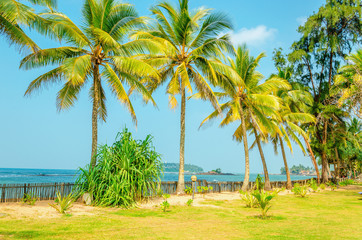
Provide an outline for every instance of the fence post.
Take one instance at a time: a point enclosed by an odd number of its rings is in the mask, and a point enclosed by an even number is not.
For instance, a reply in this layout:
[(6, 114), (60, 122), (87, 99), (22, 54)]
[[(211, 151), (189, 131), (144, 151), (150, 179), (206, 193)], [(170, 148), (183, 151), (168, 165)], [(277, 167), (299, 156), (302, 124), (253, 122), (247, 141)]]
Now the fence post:
[(6, 184), (3, 184), (2, 189), (1, 202), (5, 202), (5, 188)]
[(63, 197), (64, 193), (64, 183), (62, 183), (61, 186), (61, 194)]
[(218, 183), (219, 187), (219, 193), (221, 193), (221, 183)]
[(24, 187), (24, 198), (26, 196), (27, 192), (27, 187), (25, 182)]

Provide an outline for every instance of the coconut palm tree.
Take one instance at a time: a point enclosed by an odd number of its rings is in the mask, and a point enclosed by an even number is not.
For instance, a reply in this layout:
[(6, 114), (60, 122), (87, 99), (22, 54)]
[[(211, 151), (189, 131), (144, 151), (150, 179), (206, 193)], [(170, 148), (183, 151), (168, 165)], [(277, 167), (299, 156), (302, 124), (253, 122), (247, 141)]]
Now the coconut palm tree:
[(343, 104), (347, 104), (354, 112), (354, 113), (358, 118), (362, 119), (362, 109), (361, 105), (362, 101), (362, 49), (360, 49), (354, 54), (352, 54), (346, 58), (348, 64), (340, 69), (341, 74), (336, 76), (335, 83), (332, 89), (332, 95), (339, 95), (338, 104), (340, 107)]
[(138, 91), (146, 101), (150, 100), (154, 103), (151, 95), (139, 80), (144, 77), (159, 78), (156, 70), (148, 64), (132, 55), (141, 51), (143, 46), (151, 46), (147, 40), (138, 40), (126, 42), (129, 34), (139, 27), (143, 26), (145, 19), (138, 16), (132, 5), (121, 3), (115, 0), (86, 0), (82, 9), (83, 17), (83, 27), (78, 27), (72, 20), (62, 13), (52, 11), (41, 15), (50, 22), (48, 34), (66, 42), (68, 46), (40, 50), (24, 58), (21, 63), (21, 68), (29, 69), (51, 65), (57, 65), (54, 69), (40, 76), (31, 82), (25, 94), (29, 95), (47, 84), (64, 83), (62, 88), (57, 94), (57, 110), (67, 109), (73, 106), (79, 95), (80, 91), (89, 85), (89, 95), (93, 102), (92, 119), (92, 144), (91, 165), (95, 166), (96, 162), (97, 136), (98, 119), (105, 121), (107, 116), (106, 105), (106, 98), (103, 83), (107, 84), (118, 100), (126, 106), (135, 123), (137, 123), (135, 112), (125, 87), (129, 85), (130, 89)]
[(200, 93), (203, 99), (209, 100), (216, 109), (219, 109), (217, 99), (213, 92), (211, 85), (219, 84), (223, 75), (238, 77), (230, 68), (217, 59), (223, 55), (222, 51), (232, 51), (232, 46), (229, 42), (228, 35), (218, 36), (222, 33), (229, 30), (232, 26), (227, 16), (221, 13), (214, 12), (210, 9), (201, 8), (193, 11), (189, 9), (189, 0), (179, 0), (178, 5), (174, 6), (168, 2), (161, 2), (150, 9), (157, 20), (154, 27), (149, 31), (140, 31), (132, 37), (139, 39), (149, 39), (163, 46), (163, 50), (157, 54), (146, 55), (147, 62), (152, 65), (157, 67), (161, 73), (161, 81), (151, 81), (148, 85), (151, 92), (167, 82), (166, 92), (169, 97), (169, 103), (172, 109), (179, 105), (176, 96), (181, 94), (180, 145), (180, 155), (179, 174), (177, 188), (177, 193), (184, 193), (184, 179), (185, 125), (186, 103), (186, 90), (191, 94), (195, 90)]
[[(219, 125), (224, 126), (236, 121), (240, 121), (240, 125), (234, 133), (234, 138), (238, 141), (243, 141), (245, 156), (245, 175), (242, 188), (244, 191), (248, 189), (250, 171), (249, 170), (249, 150), (247, 138), (247, 129), (254, 133), (262, 160), (265, 178), (265, 189), (271, 189), (270, 184), (267, 167), (261, 144), (262, 136), (272, 129), (273, 126), (271, 122), (270, 116), (275, 115), (280, 106), (282, 100), (270, 93), (279, 89), (287, 89), (291, 87), (285, 79), (273, 78), (261, 84), (264, 75), (256, 71), (256, 68), (265, 54), (260, 54), (255, 58), (249, 55), (249, 50), (245, 46), (239, 46), (235, 53), (235, 58), (228, 58), (229, 65), (238, 74), (242, 81), (228, 78), (229, 82), (219, 87), (223, 90), (214, 94), (220, 99), (227, 99), (227, 101), (220, 106), (221, 110), (225, 113), (225, 117)], [(201, 124), (202, 125), (206, 122), (219, 116), (221, 114), (217, 111), (213, 111)], [(199, 97), (196, 93), (195, 98)]]
[[(282, 155), (287, 177), (287, 189), (291, 189), (292, 187), (291, 179), (287, 161), (283, 142), (286, 142), (291, 152), (294, 152), (291, 144), (291, 140), (295, 142), (301, 149), (305, 153), (304, 147), (301, 141), (299, 140), (298, 135), (303, 137), (307, 141), (309, 138), (305, 131), (301, 127), (302, 124), (314, 123), (315, 119), (313, 115), (307, 113), (308, 109), (313, 103), (313, 98), (309, 92), (304, 90), (302, 85), (291, 81), (291, 75), (290, 69), (283, 70), (279, 69), (278, 77), (291, 83), (292, 88), (288, 90), (284, 89), (279, 90), (274, 94), (282, 99), (283, 104), (278, 113), (274, 122), (276, 131), (270, 132), (269, 136), (271, 139), (276, 153), (279, 144), (281, 149)], [(317, 173), (319, 168), (315, 165)], [(319, 180), (319, 173), (318, 178)]]
[(0, 34), (7, 38), (10, 43), (17, 45), (20, 49), (29, 50), (34, 52), (40, 49), (35, 42), (28, 36), (26, 35), (21, 26), (31, 26), (43, 32), (45, 27), (42, 23), (43, 19), (35, 13), (34, 9), (21, 2), (27, 2), (50, 8), (54, 8), (56, 5), (56, 0), (26, 0), (22, 1), (10, 0), (1, 0), (0, 5)]

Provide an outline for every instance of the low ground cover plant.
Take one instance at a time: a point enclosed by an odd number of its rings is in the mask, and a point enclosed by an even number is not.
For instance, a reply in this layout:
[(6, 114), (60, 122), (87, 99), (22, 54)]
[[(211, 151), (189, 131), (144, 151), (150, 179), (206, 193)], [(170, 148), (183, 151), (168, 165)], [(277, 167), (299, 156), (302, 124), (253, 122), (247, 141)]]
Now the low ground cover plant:
[(164, 200), (161, 204), (161, 208), (163, 212), (166, 212), (170, 207), (170, 205), (168, 201), (167, 200), (169, 197), (170, 199), (170, 194), (164, 194), (163, 197)]
[(311, 179), (308, 183), (309, 187), (314, 191), (312, 192), (317, 192), (318, 188), (318, 185), (315, 179)]
[(55, 201), (55, 203), (49, 205), (55, 209), (60, 213), (66, 215), (68, 215), (68, 211), (72, 208), (72, 205), (76, 199), (74, 194), (70, 194), (63, 196), (58, 191)]
[(31, 193), (25, 193), (23, 197), (22, 202), (29, 205), (34, 205), (39, 199), (34, 193), (30, 192)]
[(193, 203), (193, 199), (189, 199), (186, 203), (186, 205), (190, 207), (190, 205), (191, 207)]
[(307, 196), (308, 192), (308, 186), (306, 185), (300, 186), (300, 184), (296, 183), (295, 183), (293, 188), (292, 191), (294, 194), (303, 198), (305, 198)]
[(253, 194), (255, 192), (244, 192), (240, 190), (241, 198), (241, 200), (246, 204), (244, 205), (248, 208), (256, 208), (258, 207), (258, 203), (256, 198), (255, 198)]
[(191, 187), (186, 187), (184, 191), (186, 194), (191, 195), (193, 191), (193, 188)]
[(350, 179), (347, 179), (338, 183), (339, 186), (344, 186), (353, 185), (355, 183), (354, 180)]
[(208, 192), (213, 190), (213, 187), (212, 186), (206, 187), (208, 186), (199, 186), (197, 187), (198, 193), (203, 194), (207, 193)]

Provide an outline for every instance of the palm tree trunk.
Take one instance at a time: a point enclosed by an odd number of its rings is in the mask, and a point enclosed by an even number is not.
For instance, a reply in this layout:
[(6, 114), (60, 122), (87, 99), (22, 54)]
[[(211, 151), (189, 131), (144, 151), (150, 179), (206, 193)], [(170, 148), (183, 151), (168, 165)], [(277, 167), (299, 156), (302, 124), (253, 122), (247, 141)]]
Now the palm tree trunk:
[(186, 102), (186, 98), (185, 89), (182, 89), (181, 96), (181, 116), (180, 123), (181, 121), (180, 132), (180, 156), (179, 169), (179, 173), (177, 187), (177, 194), (183, 194), (184, 192), (185, 187), (184, 180), (184, 161), (185, 141), (185, 114)]
[(322, 163), (322, 182), (324, 183), (328, 182), (329, 178), (329, 170), (328, 161), (325, 149), (323, 147), (326, 146), (327, 142), (327, 136), (328, 124), (328, 120), (325, 120), (323, 128), (323, 137), (322, 146), (323, 144), (322, 150), (321, 148), (322, 154), (321, 153)]
[(317, 183), (320, 184), (320, 175), (317, 163), (313, 152), (309, 143), (307, 139), (303, 136), (307, 147), (311, 158), (312, 160), (312, 162), (315, 168), (317, 177)]
[(245, 120), (244, 115), (244, 111), (242, 107), (242, 102), (240, 99), (240, 110), (241, 124), (242, 128), (243, 140), (245, 156), (245, 174), (243, 183), (242, 187), (242, 191), (247, 191), (248, 189), (250, 173), (249, 166), (249, 151), (247, 139), (246, 128)]
[(340, 176), (340, 161), (339, 157), (338, 150), (339, 149), (335, 148), (335, 151), (337, 163), (337, 169), (335, 169), (336, 174), (336, 178), (339, 178)]
[(283, 141), (280, 135), (278, 135), (278, 136), (280, 143), (283, 159), (286, 172), (287, 178), (287, 183), (286, 187), (288, 190), (292, 189), (292, 184), (291, 180), (290, 173), (286, 157), (285, 153), (284, 144), (283, 146)]
[(98, 107), (99, 101), (99, 65), (95, 64), (94, 67), (93, 71), (94, 79), (93, 85), (94, 91), (93, 101), (92, 120), (92, 143), (91, 162), (91, 166), (94, 168), (97, 162), (96, 156), (97, 150), (98, 126), (98, 111), (99, 105)]
[(257, 133), (256, 129), (254, 127), (254, 132), (256, 139), (258, 147), (262, 162), (263, 166), (265, 180), (265, 184), (264, 188), (266, 191), (270, 191), (271, 190), (271, 186), (266, 163), (261, 144), (260, 137)]

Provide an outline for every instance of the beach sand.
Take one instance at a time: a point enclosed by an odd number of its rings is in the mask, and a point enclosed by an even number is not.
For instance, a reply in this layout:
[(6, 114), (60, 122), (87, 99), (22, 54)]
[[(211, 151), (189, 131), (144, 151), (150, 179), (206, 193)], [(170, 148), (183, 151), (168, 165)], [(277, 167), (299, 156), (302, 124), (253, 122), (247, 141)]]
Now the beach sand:
[[(54, 203), (54, 201), (38, 201), (32, 206), (22, 203), (0, 203), (0, 218), (22, 219), (23, 218), (56, 218), (63, 217), (55, 209), (49, 206), (50, 203)], [(227, 201), (240, 200), (240, 194), (237, 192), (225, 192), (221, 193), (195, 194), (194, 200), (191, 206), (198, 207), (204, 207), (219, 208), (219, 206), (208, 204), (208, 201)], [(74, 216), (89, 215), (95, 215), (103, 213), (106, 211), (117, 211), (121, 208), (110, 208), (87, 206), (79, 202), (75, 202), (69, 213)], [(162, 197), (142, 201), (137, 203), (136, 207), (142, 209), (154, 209), (159, 208), (161, 203), (164, 201)], [(190, 195), (171, 195), (167, 201), (169, 202), (171, 206), (186, 206), (187, 201), (193, 197)], [(293, 194), (291, 191), (285, 190), (277, 194), (280, 195)], [(353, 188), (353, 186), (348, 186), (335, 190), (338, 191), (342, 191)], [(325, 191), (331, 191), (328, 187)]]

